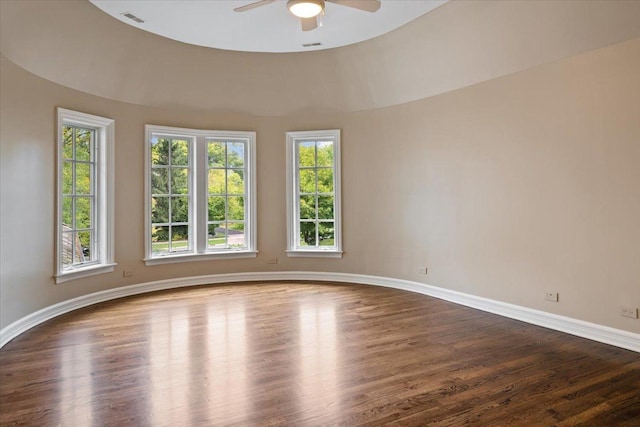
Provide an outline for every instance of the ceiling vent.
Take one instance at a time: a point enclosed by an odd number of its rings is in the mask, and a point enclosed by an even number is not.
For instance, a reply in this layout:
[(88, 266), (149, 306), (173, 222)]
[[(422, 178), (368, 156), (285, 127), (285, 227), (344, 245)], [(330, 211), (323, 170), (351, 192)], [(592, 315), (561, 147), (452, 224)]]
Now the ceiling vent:
[(129, 12), (123, 12), (125, 13), (121, 13), (121, 15), (130, 19), (138, 23), (144, 23), (145, 21), (136, 16)]

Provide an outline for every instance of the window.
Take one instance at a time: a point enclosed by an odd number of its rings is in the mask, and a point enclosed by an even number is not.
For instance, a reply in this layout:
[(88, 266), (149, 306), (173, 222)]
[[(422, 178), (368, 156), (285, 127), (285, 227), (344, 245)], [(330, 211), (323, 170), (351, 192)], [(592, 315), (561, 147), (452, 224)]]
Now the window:
[(323, 130), (319, 131), (287, 132), (287, 172), (288, 256), (341, 257), (340, 186), (340, 130)]
[(146, 125), (147, 201), (147, 223), (146, 232), (147, 250), (146, 263), (151, 264), (226, 257), (256, 257), (255, 194), (255, 132), (243, 132), (207, 131)]
[(114, 120), (64, 109), (57, 108), (58, 120), (57, 153), (58, 160), (57, 181), (57, 265), (55, 277), (57, 283), (81, 277), (113, 271), (115, 266), (113, 262), (113, 192)]

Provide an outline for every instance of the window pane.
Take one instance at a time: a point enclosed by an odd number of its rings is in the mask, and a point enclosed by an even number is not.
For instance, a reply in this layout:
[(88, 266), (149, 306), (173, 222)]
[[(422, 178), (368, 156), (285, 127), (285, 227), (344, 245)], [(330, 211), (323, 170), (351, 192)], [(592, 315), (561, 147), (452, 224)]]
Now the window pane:
[(225, 204), (225, 197), (221, 196), (215, 196), (213, 197), (209, 197), (208, 204), (208, 221), (224, 221), (226, 213)]
[(316, 219), (316, 215), (315, 196), (309, 195), (300, 196), (300, 219)]
[(300, 193), (316, 193), (316, 184), (315, 182), (316, 174), (314, 169), (304, 169), (299, 171), (300, 189)]
[(164, 253), (168, 252), (169, 230), (169, 226), (160, 226), (158, 227), (152, 227), (152, 253)]
[(318, 219), (334, 219), (334, 196), (318, 196)]
[(303, 142), (298, 145), (298, 149), (299, 165), (301, 167), (313, 167), (316, 165), (315, 154), (315, 142)]
[(168, 165), (169, 159), (169, 144), (168, 140), (162, 138), (158, 138), (154, 137), (152, 140), (151, 151), (151, 156), (152, 164), (157, 165)]
[(81, 262), (87, 262), (92, 260), (91, 255), (91, 231), (83, 231), (78, 233), (78, 239), (80, 243), (80, 248), (77, 252)]
[(91, 184), (91, 165), (87, 163), (76, 163), (76, 186), (75, 190), (76, 194), (91, 194), (92, 185)]
[(188, 232), (189, 228), (186, 224), (181, 226), (171, 226), (171, 250), (174, 251), (187, 250), (189, 246), (188, 241)]
[(244, 220), (244, 197), (235, 196), (231, 196), (227, 198), (228, 208), (228, 220)]
[(321, 168), (323, 169), (318, 169), (318, 193), (333, 193), (334, 189), (333, 180), (333, 169), (325, 168)]
[(225, 229), (221, 227), (221, 224), (209, 224), (208, 227), (208, 247), (226, 247), (226, 240)]
[(174, 166), (189, 166), (189, 146), (188, 141), (184, 140), (172, 140), (171, 157), (171, 164)]
[(189, 221), (189, 214), (188, 197), (172, 197), (171, 200), (172, 201), (171, 208), (171, 223), (185, 223)]
[(317, 167), (333, 167), (333, 141), (319, 141), (317, 144)]
[(227, 167), (240, 168), (244, 167), (244, 143), (234, 142), (236, 143), (227, 143)]
[(225, 194), (225, 169), (210, 169), (208, 176), (208, 190), (209, 194)]
[(221, 142), (208, 142), (208, 163), (209, 167), (226, 167), (225, 158), (225, 144)]
[(79, 236), (77, 232), (72, 232), (74, 233), (71, 233), (73, 240), (73, 263), (81, 263), (84, 261), (84, 257), (82, 254), (82, 247), (80, 241)]
[(320, 243), (319, 241), (320, 246), (335, 246), (334, 231), (334, 222), (320, 222), (318, 231)]
[[(74, 233), (66, 231), (62, 233), (62, 262), (63, 266), (67, 267), (73, 263), (73, 243)], [(67, 231), (68, 227), (62, 227)]]
[(152, 190), (152, 194), (169, 194), (168, 179), (168, 168), (153, 168), (151, 172)]
[(173, 194), (188, 194), (188, 168), (171, 168), (172, 181), (171, 192)]
[(73, 159), (73, 127), (64, 126), (63, 129), (63, 159)]
[(69, 233), (71, 237), (72, 241), (72, 254), (73, 264), (83, 262), (82, 250), (79, 237), (77, 232), (71, 232), (73, 233)]
[(152, 197), (152, 217), (151, 219), (152, 223), (169, 223), (169, 201), (168, 197)]
[(85, 129), (77, 129), (76, 136), (76, 153), (75, 160), (90, 161), (91, 159), (91, 143), (92, 131)]
[(92, 198), (86, 197), (76, 197), (76, 220), (75, 229), (81, 229), (92, 228), (92, 212), (91, 210)]
[(300, 234), (300, 246), (316, 246), (316, 222), (300, 222), (299, 226)]
[(244, 195), (244, 170), (234, 169), (228, 169), (227, 172), (227, 190), (228, 194)]
[(231, 247), (236, 247), (236, 248), (245, 246), (245, 229), (244, 222), (238, 222), (236, 223), (228, 223), (228, 245)]
[(72, 194), (73, 190), (73, 167), (74, 163), (69, 161), (65, 161), (63, 165), (62, 188), (63, 194)]
[(63, 197), (62, 202), (62, 225), (68, 227), (72, 227), (73, 215), (72, 208), (73, 198), (69, 197)]

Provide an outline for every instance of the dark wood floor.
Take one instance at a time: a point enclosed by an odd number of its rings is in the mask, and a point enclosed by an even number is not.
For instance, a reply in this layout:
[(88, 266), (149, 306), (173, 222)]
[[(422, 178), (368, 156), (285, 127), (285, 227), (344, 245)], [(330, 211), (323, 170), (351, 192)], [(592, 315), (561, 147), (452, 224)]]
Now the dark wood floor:
[(639, 354), (404, 291), (356, 285), (295, 283), (263, 283), (200, 287), (147, 294), (92, 306), (51, 320), (19, 336), (0, 350), (0, 425), (75, 426), (107, 425), (112, 426), (274, 425), (310, 426), (329, 425), (414, 425), (457, 426), (466, 424), (508, 426), (555, 425), (640, 426), (640, 358)]

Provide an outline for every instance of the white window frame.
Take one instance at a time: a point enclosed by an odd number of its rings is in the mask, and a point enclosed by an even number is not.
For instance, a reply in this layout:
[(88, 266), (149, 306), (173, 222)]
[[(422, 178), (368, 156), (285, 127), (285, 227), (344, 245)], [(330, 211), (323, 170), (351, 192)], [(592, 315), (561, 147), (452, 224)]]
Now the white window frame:
[[(256, 132), (248, 131), (232, 131), (206, 130), (172, 127), (147, 124), (145, 130), (145, 265), (152, 265), (218, 259), (253, 258), (257, 256), (256, 183)], [(159, 135), (184, 138), (191, 141), (190, 154), (190, 201), (189, 232), (190, 250), (160, 255), (153, 255), (151, 221), (151, 168), (151, 143), (153, 135)], [(246, 143), (245, 158), (246, 175), (245, 180), (245, 201), (246, 207), (245, 222), (246, 248), (228, 248), (217, 250), (208, 248), (208, 212), (207, 191), (208, 178), (207, 139), (232, 140), (242, 140)]]
[[(340, 129), (320, 130), (286, 132), (286, 138), (287, 208), (287, 256), (292, 257), (316, 257), (341, 258), (343, 253), (342, 248), (341, 193)], [(332, 140), (334, 149), (333, 165), (334, 175), (334, 246), (325, 248), (320, 246), (316, 247), (307, 247), (298, 245), (300, 216), (299, 209), (299, 171), (296, 147), (298, 143), (318, 140)]]
[[(114, 257), (114, 152), (115, 132), (115, 121), (111, 119), (57, 107), (57, 168), (56, 191), (56, 267), (54, 277), (57, 284), (84, 277), (113, 272), (115, 268)], [(64, 147), (63, 130), (64, 126), (76, 126), (95, 130), (96, 139), (95, 144), (95, 180), (94, 184), (95, 232), (95, 237), (92, 247), (97, 253), (97, 259), (90, 263), (63, 268), (63, 183)]]

